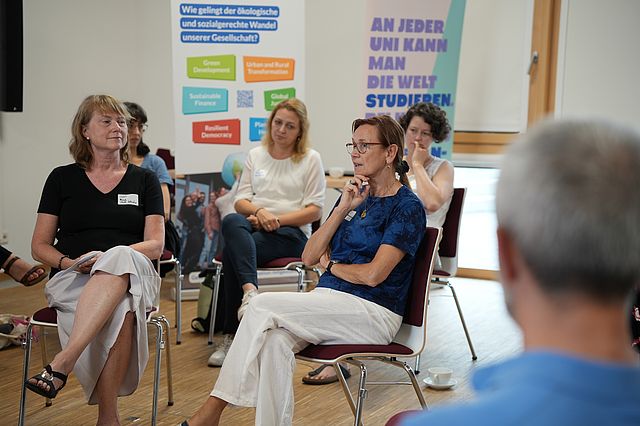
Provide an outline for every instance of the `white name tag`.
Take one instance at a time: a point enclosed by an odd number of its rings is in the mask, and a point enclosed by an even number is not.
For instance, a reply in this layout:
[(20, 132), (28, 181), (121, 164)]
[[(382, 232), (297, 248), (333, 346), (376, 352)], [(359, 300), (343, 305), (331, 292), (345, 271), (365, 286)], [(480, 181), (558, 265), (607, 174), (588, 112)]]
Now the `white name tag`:
[(137, 206), (139, 205), (138, 198), (138, 194), (118, 194), (118, 205), (132, 205)]
[(254, 175), (254, 177), (259, 178), (263, 178), (265, 177), (267, 173), (266, 170), (262, 169), (257, 169), (259, 170), (255, 170)]

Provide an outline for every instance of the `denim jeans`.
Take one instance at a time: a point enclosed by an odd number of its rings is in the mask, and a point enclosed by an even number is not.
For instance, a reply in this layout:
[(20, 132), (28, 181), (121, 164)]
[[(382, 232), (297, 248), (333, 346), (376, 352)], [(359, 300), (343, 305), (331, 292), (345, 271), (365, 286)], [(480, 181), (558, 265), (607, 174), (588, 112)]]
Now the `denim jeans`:
[(235, 213), (225, 217), (222, 223), (222, 233), (225, 243), (223, 255), (224, 290), (224, 314), (225, 322), (223, 326), (223, 333), (235, 333), (238, 327), (237, 312), (243, 296), (242, 285), (248, 283), (258, 286), (257, 279), (257, 267), (261, 266), (274, 259), (284, 257), (300, 257), (307, 241), (306, 235), (297, 227), (283, 226), (273, 232), (255, 231), (248, 220), (242, 215)]

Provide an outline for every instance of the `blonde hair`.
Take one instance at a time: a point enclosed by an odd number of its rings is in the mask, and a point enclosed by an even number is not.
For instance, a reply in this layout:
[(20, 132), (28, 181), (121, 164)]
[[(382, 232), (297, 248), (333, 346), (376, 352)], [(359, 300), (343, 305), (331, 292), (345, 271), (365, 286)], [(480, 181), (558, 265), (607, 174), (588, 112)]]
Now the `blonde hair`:
[[(72, 122), (71, 131), (72, 136), (69, 145), (69, 151), (76, 163), (86, 170), (93, 161), (93, 155), (90, 143), (83, 135), (83, 131), (96, 111), (103, 113), (115, 113), (123, 116), (128, 123), (131, 117), (125, 105), (117, 99), (109, 95), (90, 95), (81, 103)], [(127, 164), (129, 159), (128, 148), (128, 142), (120, 149), (120, 159)]]
[(269, 149), (275, 144), (271, 136), (272, 122), (276, 114), (281, 108), (296, 113), (300, 123), (300, 132), (298, 135), (294, 148), (294, 152), (291, 158), (293, 162), (299, 162), (306, 154), (311, 146), (308, 138), (309, 124), (307, 109), (304, 103), (300, 100), (296, 98), (290, 98), (277, 104), (271, 113), (266, 124), (266, 130), (262, 142), (263, 146)]

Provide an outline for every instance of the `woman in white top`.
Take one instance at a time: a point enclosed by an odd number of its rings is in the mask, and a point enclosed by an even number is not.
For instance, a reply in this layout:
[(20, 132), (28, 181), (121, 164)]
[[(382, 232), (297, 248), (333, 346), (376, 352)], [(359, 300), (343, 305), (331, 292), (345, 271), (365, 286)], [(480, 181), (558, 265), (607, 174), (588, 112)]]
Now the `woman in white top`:
[(236, 212), (225, 217), (222, 223), (222, 233), (225, 244), (223, 255), (224, 283), (223, 287), (224, 341), (210, 357), (208, 364), (212, 366), (221, 366), (235, 332), (251, 298), (257, 294), (257, 267), (277, 258), (288, 257), (300, 257), (311, 231), (311, 223), (321, 218), (326, 186), (323, 167), (319, 153), (309, 148), (308, 135), (309, 124), (305, 104), (296, 98), (280, 102), (272, 112), (266, 124), (266, 131), (262, 144), (249, 152), (242, 172), (234, 205)]
[(450, 161), (436, 157), (431, 154), (431, 144), (445, 141), (451, 130), (445, 111), (432, 103), (417, 103), (411, 107), (399, 121), (405, 132), (405, 145), (408, 149), (407, 162), (410, 168), (408, 175), (412, 188), (423, 204), (427, 215), (427, 222), (429, 227), (441, 227), (444, 223), (453, 193), (454, 167)]

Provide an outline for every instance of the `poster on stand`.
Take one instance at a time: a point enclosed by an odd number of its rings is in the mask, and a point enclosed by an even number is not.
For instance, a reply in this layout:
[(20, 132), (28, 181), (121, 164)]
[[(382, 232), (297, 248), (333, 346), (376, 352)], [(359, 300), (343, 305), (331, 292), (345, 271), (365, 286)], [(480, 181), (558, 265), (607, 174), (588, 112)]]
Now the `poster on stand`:
[[(460, 46), (465, 5), (465, 0), (366, 0), (364, 44), (365, 57), (363, 82), (362, 111), (365, 116), (387, 114), (398, 119), (412, 105), (419, 102), (433, 103), (445, 110), (452, 128), (454, 128), (456, 91)], [(453, 131), (445, 142), (432, 145), (432, 153), (439, 157), (451, 159)]]
[(267, 118), (277, 103), (293, 97), (304, 98), (305, 57), (304, 2), (299, 0), (215, 1), (171, 1), (172, 27), (173, 84), (175, 121), (176, 193), (176, 224), (182, 239), (182, 263), (185, 274), (202, 269), (222, 247), (220, 235), (221, 208), (219, 199), (228, 200), (244, 163), (245, 153), (261, 142)]

